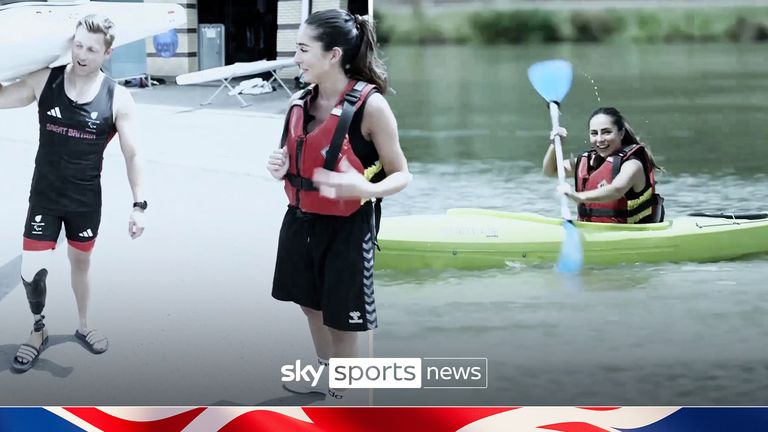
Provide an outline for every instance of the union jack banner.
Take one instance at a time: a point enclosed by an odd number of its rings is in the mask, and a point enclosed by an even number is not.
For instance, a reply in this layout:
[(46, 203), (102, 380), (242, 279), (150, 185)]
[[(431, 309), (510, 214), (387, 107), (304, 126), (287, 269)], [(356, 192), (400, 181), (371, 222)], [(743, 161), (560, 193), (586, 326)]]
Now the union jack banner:
[(483, 432), (487, 431), (542, 432), (681, 432), (768, 431), (768, 408), (719, 408), (643, 407), (330, 407), (274, 407), (268, 408), (234, 407), (31, 407), (27, 408), (0, 408), (0, 432), (44, 431), (49, 432), (344, 432), (418, 432)]

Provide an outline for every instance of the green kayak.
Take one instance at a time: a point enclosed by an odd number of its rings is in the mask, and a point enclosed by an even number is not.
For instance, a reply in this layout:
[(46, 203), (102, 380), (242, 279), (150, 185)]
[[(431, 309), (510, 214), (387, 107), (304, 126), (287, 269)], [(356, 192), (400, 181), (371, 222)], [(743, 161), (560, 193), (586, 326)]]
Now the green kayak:
[[(515, 213), (478, 209), (452, 209), (443, 215), (383, 217), (378, 238), (381, 250), (376, 257), (377, 268), (402, 270), (432, 268), (479, 269), (501, 267), (514, 263), (527, 264), (552, 263), (556, 261), (563, 236), (562, 220), (529, 213)], [(576, 222), (584, 249), (584, 261), (586, 265), (609, 265), (625, 263), (686, 262), (709, 262), (733, 259), (768, 252), (768, 213), (737, 215), (699, 213), (653, 224), (635, 225)]]

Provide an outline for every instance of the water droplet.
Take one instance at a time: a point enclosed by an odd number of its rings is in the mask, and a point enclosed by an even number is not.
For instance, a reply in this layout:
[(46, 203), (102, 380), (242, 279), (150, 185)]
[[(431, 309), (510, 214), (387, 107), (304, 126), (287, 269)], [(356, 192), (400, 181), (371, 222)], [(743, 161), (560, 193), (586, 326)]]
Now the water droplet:
[(601, 100), (600, 96), (599, 95), (598, 87), (596, 85), (594, 81), (586, 72), (582, 72), (587, 79), (589, 79), (593, 86), (595, 93), (596, 98), (599, 103)]

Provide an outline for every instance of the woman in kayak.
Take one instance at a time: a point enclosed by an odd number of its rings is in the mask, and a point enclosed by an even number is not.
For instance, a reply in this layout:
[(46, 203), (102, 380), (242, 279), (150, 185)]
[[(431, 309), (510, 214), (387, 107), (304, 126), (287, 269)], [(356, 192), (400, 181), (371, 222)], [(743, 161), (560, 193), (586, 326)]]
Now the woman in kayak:
[[(379, 198), (393, 194), (405, 188), (412, 178), (400, 146), (395, 117), (383, 95), (387, 89), (387, 75), (376, 51), (377, 44), (372, 22), (343, 10), (323, 10), (310, 15), (299, 29), (294, 59), (310, 86), (292, 99), (287, 116), (281, 146), (271, 155), (267, 168), (274, 177), (283, 181), (289, 204), (280, 230), (272, 293), (274, 299), (298, 303), (307, 318), (319, 364), (326, 373), (329, 359), (357, 357), (357, 334), (377, 328), (377, 315), (373, 292), (374, 250), (381, 211)], [(303, 382), (287, 382), (284, 387), (296, 393), (322, 393), (333, 399), (344, 399), (344, 392), (328, 387), (328, 376), (324, 373), (316, 387)]]
[[(650, 223), (662, 221), (664, 216), (663, 199), (656, 192), (655, 171), (661, 169), (655, 162), (649, 149), (639, 141), (633, 130), (619, 111), (612, 107), (601, 107), (592, 113), (589, 120), (589, 138), (592, 148), (577, 157), (562, 161), (566, 176), (575, 180), (575, 187), (565, 184), (558, 186), (558, 192), (578, 203), (578, 216), (580, 221), (612, 223)], [(557, 164), (553, 142), (556, 134), (563, 139), (568, 136), (565, 128), (550, 133), (550, 145), (543, 159), (543, 171), (546, 176), (557, 176)]]

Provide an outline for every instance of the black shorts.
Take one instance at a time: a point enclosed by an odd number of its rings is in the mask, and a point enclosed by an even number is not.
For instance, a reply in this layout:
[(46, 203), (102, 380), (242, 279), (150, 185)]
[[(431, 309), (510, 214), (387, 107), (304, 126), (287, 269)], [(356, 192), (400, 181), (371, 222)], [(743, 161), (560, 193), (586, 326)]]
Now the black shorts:
[(291, 206), (286, 212), (280, 232), (272, 295), (277, 300), (290, 301), (309, 308), (322, 311), (325, 326), (344, 331), (365, 331), (377, 328), (377, 315), (375, 307), (373, 285), (375, 237), (380, 215), (380, 206), (367, 203), (356, 212), (347, 217), (306, 214)]
[(24, 242), (23, 249), (27, 251), (37, 251), (54, 249), (59, 236), (62, 224), (65, 228), (65, 233), (69, 244), (76, 249), (87, 252), (93, 249), (101, 221), (101, 210), (69, 212), (65, 211), (50, 211), (30, 204), (28, 211), (24, 232)]

